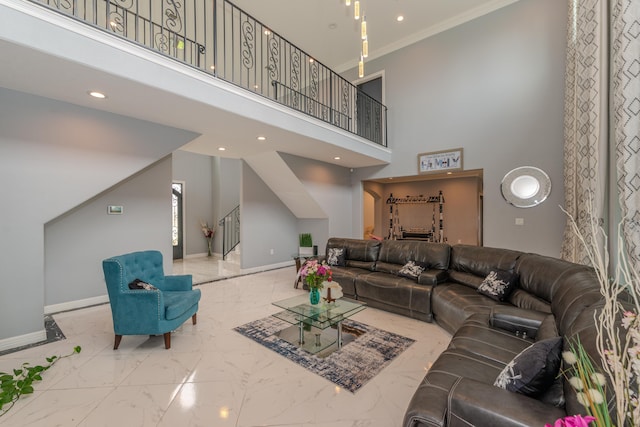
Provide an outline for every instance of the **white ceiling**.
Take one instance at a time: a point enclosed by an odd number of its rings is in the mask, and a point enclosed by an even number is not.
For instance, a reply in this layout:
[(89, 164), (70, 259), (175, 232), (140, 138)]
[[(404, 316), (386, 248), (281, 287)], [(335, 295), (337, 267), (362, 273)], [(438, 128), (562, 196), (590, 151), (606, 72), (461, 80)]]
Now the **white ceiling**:
[[(143, 69), (136, 62), (121, 55), (125, 68), (100, 60), (98, 53), (85, 48), (82, 52), (84, 63), (78, 59), (68, 60), (69, 54), (57, 40), (39, 38), (31, 22), (3, 12), (0, 31), (0, 56), (12, 59), (0, 66), (0, 85), (7, 88), (180, 128), (201, 134), (192, 145), (196, 152), (240, 158), (266, 150), (273, 150), (310, 157), (304, 153), (318, 152), (316, 159), (349, 167), (360, 167), (383, 163), (380, 156), (366, 154), (367, 150), (351, 137), (323, 131), (327, 141), (338, 138), (340, 142), (323, 151), (309, 148), (322, 146), (323, 142), (280, 127), (269, 126), (267, 122), (215, 108), (202, 101), (181, 96), (179, 90), (169, 90), (168, 85), (152, 87), (151, 83), (125, 77), (122, 70), (129, 67), (131, 72)], [(344, 6), (344, 0), (234, 0), (236, 4), (258, 19), (268, 23), (272, 29), (337, 71), (355, 65), (360, 44), (357, 28), (351, 15), (352, 11)], [(361, 0), (368, 21), (370, 42), (370, 59), (510, 4), (518, 0)], [(96, 82), (109, 93), (109, 100), (100, 103), (86, 96), (87, 89), (96, 87)], [(270, 147), (256, 144), (255, 135), (269, 133)], [(152, 61), (172, 61), (150, 56), (139, 60), (143, 65)], [(33, 4), (19, 1), (18, 6), (33, 13)], [(405, 19), (401, 24), (394, 21), (398, 13), (404, 13)], [(217, 151), (219, 144), (229, 148), (224, 154)], [(102, 32), (98, 38), (112, 38)], [(342, 156), (340, 161), (333, 160), (333, 156)], [(123, 45), (116, 39), (111, 45)], [(80, 45), (77, 38), (73, 45)]]
[[(283, 37), (331, 68), (339, 72), (357, 66), (361, 47), (359, 23), (353, 19), (353, 0), (350, 7), (345, 7), (345, 0), (231, 0), (239, 7)], [(360, 0), (361, 14), (366, 15), (369, 44), (369, 60), (373, 59), (511, 4), (518, 0)], [(402, 22), (397, 22), (396, 17), (401, 14), (405, 17)]]

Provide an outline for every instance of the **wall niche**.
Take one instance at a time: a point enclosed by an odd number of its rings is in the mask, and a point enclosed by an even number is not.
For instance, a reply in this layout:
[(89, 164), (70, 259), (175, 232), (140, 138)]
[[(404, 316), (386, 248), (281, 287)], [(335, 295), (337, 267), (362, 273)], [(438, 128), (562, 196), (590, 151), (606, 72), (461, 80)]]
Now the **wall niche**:
[[(483, 170), (470, 170), (465, 171), (424, 175), (385, 178), (363, 181), (364, 198), (363, 203), (363, 238), (371, 238), (371, 235), (386, 239), (411, 239), (441, 241), (452, 244), (482, 245), (482, 212)], [(440, 229), (440, 204), (438, 200), (441, 191), (444, 202), (442, 206), (442, 233)]]

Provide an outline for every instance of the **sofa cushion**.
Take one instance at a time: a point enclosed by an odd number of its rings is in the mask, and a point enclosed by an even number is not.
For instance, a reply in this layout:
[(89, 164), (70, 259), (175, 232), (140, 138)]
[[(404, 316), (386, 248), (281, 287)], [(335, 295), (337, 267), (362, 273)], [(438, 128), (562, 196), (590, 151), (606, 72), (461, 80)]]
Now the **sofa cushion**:
[(505, 301), (515, 288), (517, 281), (517, 275), (508, 271), (496, 269), (491, 271), (485, 278), (478, 288), (478, 292), (492, 299), (499, 301)]
[(491, 270), (498, 269), (513, 271), (517, 260), (522, 254), (522, 252), (505, 249), (475, 246), (465, 245), (454, 245), (451, 249), (451, 257), (449, 269), (473, 274), (483, 278), (487, 276)]
[(434, 287), (432, 294), (432, 299), (431, 303), (433, 313), (438, 324), (450, 333), (454, 333), (464, 322), (468, 317), (476, 313), (484, 313), (489, 314), (494, 306), (501, 303), (490, 299), (480, 294), (474, 289), (457, 283), (445, 282)]
[(346, 248), (329, 248), (327, 251), (327, 264), (331, 266), (345, 266)]
[(545, 392), (553, 383), (561, 365), (562, 337), (555, 337), (536, 342), (516, 356), (502, 371), (495, 380), (494, 385), (498, 387), (530, 396), (537, 396)]
[(363, 274), (369, 273), (371, 271), (358, 268), (346, 267), (337, 267), (332, 267), (332, 281), (336, 282), (342, 287), (342, 291), (345, 296), (350, 297), (356, 297), (355, 280), (358, 275)]
[(459, 283), (477, 289), (482, 283), (485, 277), (480, 277), (470, 273), (461, 272), (454, 270), (449, 270), (448, 275), (449, 280), (453, 282)]

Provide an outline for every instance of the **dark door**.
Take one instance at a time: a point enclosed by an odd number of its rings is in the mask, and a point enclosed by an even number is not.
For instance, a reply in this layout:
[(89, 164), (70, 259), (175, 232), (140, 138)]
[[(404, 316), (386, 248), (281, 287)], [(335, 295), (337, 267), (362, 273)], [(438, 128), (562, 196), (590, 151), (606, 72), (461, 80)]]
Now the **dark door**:
[(173, 259), (182, 259), (183, 257), (183, 194), (184, 187), (182, 183), (174, 183), (172, 185), (172, 235), (173, 255)]
[(381, 107), (382, 99), (382, 77), (378, 77), (358, 85), (357, 102), (357, 113), (358, 135), (362, 136), (370, 140), (378, 143), (382, 143), (382, 124), (383, 124)]

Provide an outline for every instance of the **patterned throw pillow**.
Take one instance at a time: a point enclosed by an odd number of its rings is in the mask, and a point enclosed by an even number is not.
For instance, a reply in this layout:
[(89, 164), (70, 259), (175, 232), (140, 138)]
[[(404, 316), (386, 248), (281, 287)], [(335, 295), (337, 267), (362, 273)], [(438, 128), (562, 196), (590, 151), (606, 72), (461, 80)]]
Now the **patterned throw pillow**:
[(536, 397), (543, 393), (552, 385), (561, 365), (562, 337), (555, 337), (536, 342), (521, 352), (510, 362), (505, 367), (495, 380), (494, 386), (529, 396)]
[(426, 269), (423, 266), (416, 264), (415, 261), (410, 260), (399, 270), (398, 274), (405, 277), (415, 279)]
[(329, 248), (327, 255), (327, 264), (331, 266), (345, 266), (345, 248)]
[(154, 286), (141, 280), (136, 278), (135, 280), (128, 284), (129, 289), (136, 290), (144, 289), (145, 290), (156, 290), (158, 289)]
[(511, 272), (503, 270), (495, 270), (490, 272), (478, 288), (478, 292), (488, 297), (497, 301), (505, 301), (516, 287), (517, 275)]

